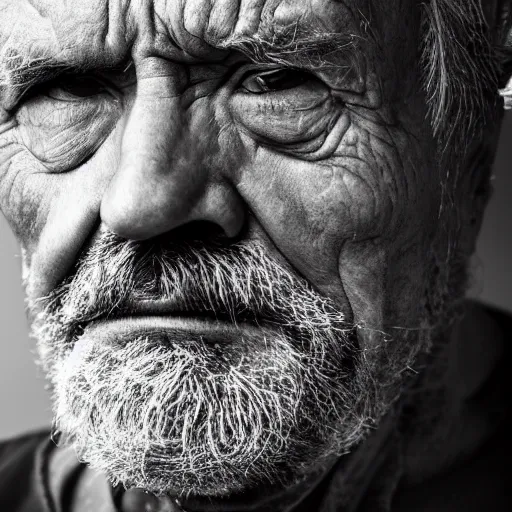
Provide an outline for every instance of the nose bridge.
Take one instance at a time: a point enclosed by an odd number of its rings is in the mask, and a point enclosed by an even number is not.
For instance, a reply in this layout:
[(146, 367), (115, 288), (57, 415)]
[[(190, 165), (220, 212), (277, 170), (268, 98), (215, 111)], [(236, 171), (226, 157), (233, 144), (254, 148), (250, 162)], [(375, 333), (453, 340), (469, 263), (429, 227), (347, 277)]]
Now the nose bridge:
[[(103, 197), (101, 207), (101, 220), (110, 230), (128, 239), (147, 239), (171, 230), (193, 220), (206, 220), (217, 223), (227, 232), (232, 232), (240, 213), (240, 209), (233, 197), (226, 197), (227, 190), (216, 182), (206, 162), (212, 160), (212, 154), (217, 148), (211, 143), (215, 138), (208, 133), (216, 128), (201, 122), (203, 135), (190, 127), (199, 125), (191, 119), (193, 110), (183, 105), (179, 95), (155, 95), (147, 92), (138, 94), (125, 128), (122, 144), (119, 166)], [(231, 203), (233, 208), (225, 207)]]

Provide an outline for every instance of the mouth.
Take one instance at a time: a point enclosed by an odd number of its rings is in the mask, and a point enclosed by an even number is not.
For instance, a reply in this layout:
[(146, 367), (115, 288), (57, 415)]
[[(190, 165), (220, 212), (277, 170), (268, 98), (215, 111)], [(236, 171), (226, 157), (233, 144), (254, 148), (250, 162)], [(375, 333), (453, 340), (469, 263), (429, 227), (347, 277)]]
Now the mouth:
[(200, 316), (169, 316), (155, 315), (146, 316), (125, 316), (114, 319), (107, 319), (92, 322), (85, 327), (83, 334), (88, 338), (101, 338), (112, 344), (121, 345), (136, 337), (158, 337), (164, 344), (166, 340), (181, 340), (180, 344), (195, 343), (199, 341), (214, 345), (227, 344), (233, 341), (240, 340), (240, 336), (251, 337), (262, 336), (262, 328), (248, 323), (236, 323)]
[(235, 324), (242, 323), (247, 323), (259, 326), (262, 320), (253, 310), (240, 306), (234, 307), (232, 312), (220, 309), (214, 309), (203, 304), (197, 304), (183, 306), (179, 307), (175, 302), (166, 299), (154, 300), (145, 299), (136, 301), (129, 301), (121, 308), (121, 313), (128, 316), (169, 316), (182, 318), (201, 319)]
[(142, 336), (157, 337), (163, 341), (177, 339), (183, 340), (184, 344), (188, 338), (190, 343), (199, 341), (215, 344), (225, 344), (231, 341), (239, 340), (241, 336), (252, 337), (256, 336), (261, 337), (263, 332), (278, 331), (277, 322), (268, 320), (258, 316), (255, 312), (245, 308), (237, 308), (234, 313), (210, 309), (203, 306), (195, 307), (178, 308), (174, 302), (167, 300), (146, 300), (128, 301), (120, 307), (106, 315), (102, 315), (81, 323), (77, 327), (72, 338), (76, 341), (83, 336), (96, 338), (100, 337), (110, 343), (121, 344), (127, 340)]
[(180, 345), (203, 343), (211, 345), (227, 345), (233, 342), (239, 342), (241, 338), (250, 339), (261, 338), (267, 334), (275, 334), (286, 327), (276, 321), (247, 308), (239, 307), (230, 312), (208, 308), (203, 305), (186, 305), (165, 299), (145, 300), (130, 300), (105, 315), (100, 315), (82, 322), (78, 325), (71, 337), (72, 346), (80, 339), (93, 339), (116, 346), (121, 346), (138, 337), (158, 339), (162, 343), (173, 343), (179, 340)]

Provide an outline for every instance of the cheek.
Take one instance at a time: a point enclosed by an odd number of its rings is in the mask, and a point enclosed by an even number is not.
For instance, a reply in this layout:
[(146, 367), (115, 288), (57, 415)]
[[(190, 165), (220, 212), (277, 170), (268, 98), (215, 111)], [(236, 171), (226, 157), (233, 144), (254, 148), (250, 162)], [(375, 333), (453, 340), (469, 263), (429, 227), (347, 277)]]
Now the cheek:
[(306, 162), (259, 147), (254, 165), (242, 172), (240, 191), (275, 244), (293, 266), (318, 288), (340, 297), (344, 295), (339, 269), (342, 250), (349, 241), (352, 247), (365, 247), (370, 240), (381, 247), (392, 245), (398, 246), (407, 238), (411, 239), (436, 217), (437, 193), (431, 185), (420, 158), (421, 148), (402, 132), (381, 128), (368, 129), (354, 120), (333, 157), (322, 162)]
[(43, 165), (21, 145), (12, 145), (17, 149), (9, 154), (0, 152), (0, 202), (3, 212), (23, 249), (25, 266), (27, 270), (27, 294), (33, 299), (46, 295), (69, 271), (77, 254), (90, 235), (93, 227), (98, 221), (99, 207), (102, 195), (117, 167), (118, 155), (118, 137), (114, 131), (97, 153), (87, 162), (73, 171), (57, 173), (48, 173)]
[[(345, 139), (333, 158), (319, 162), (307, 162), (262, 148), (257, 152), (258, 156), (248, 169), (242, 172), (240, 190), (251, 207), (274, 234), (277, 241), (288, 246), (300, 245), (302, 250), (311, 250), (324, 258), (335, 254), (345, 240), (361, 240), (376, 237), (389, 227), (396, 202), (395, 182), (391, 187), (382, 179), (383, 171), (373, 156), (367, 158), (364, 148), (355, 149), (351, 143), (353, 136), (347, 133)], [(385, 154), (387, 165), (393, 167), (392, 156)], [(378, 163), (383, 166), (383, 159)]]
[[(38, 230), (39, 214), (45, 195), (49, 196), (47, 190), (44, 176), (41, 172), (43, 167), (31, 156), (23, 145), (19, 143), (13, 129), (11, 132), (0, 141), (0, 206), (2, 211), (19, 242), (25, 246), (35, 237)], [(31, 180), (27, 179), (31, 175)]]

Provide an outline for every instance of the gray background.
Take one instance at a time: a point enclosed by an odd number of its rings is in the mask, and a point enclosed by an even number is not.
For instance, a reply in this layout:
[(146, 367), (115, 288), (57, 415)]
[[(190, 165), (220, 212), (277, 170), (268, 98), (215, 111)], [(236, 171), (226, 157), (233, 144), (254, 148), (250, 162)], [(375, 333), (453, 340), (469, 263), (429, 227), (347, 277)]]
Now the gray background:
[[(33, 362), (33, 343), (28, 339), (20, 277), (19, 249), (4, 220), (0, 214), (0, 325), (1, 329), (0, 370), (0, 439), (9, 436), (36, 428), (49, 426), (51, 422), (49, 399), (44, 389), (44, 381), (39, 370)], [(495, 167), (495, 194), (488, 209), (473, 266), (474, 282), (472, 293), (484, 300), (512, 310), (512, 275), (507, 265), (512, 255), (512, 173), (509, 168), (512, 155), (512, 113), (505, 120), (501, 143)]]

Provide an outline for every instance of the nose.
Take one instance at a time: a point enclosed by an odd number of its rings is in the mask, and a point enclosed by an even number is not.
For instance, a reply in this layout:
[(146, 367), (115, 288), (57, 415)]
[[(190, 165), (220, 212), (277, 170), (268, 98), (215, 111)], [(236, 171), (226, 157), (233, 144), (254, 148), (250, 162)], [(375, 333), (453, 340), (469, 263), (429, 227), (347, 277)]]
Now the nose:
[(226, 160), (221, 154), (215, 127), (207, 108), (196, 108), (193, 114), (182, 106), (181, 96), (138, 94), (125, 127), (121, 145), (121, 154), (118, 167), (102, 197), (100, 214), (103, 225), (111, 231), (127, 239), (144, 240), (160, 235), (195, 221), (206, 221), (217, 225), (227, 237), (236, 237), (244, 223), (244, 209), (242, 200), (231, 183), (221, 171), (222, 162)]

